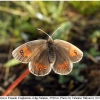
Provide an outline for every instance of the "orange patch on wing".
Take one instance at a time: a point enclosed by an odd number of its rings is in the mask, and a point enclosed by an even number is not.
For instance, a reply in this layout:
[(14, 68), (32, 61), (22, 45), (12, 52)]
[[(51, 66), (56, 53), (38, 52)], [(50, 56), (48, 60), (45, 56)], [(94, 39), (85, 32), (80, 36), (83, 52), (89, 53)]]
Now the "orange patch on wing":
[(28, 48), (26, 47), (28, 46), (25, 46), (21, 48), (18, 53), (20, 54), (18, 55), (21, 55), (25, 57), (28, 56), (28, 57), (32, 55), (32, 54)]
[(63, 63), (58, 65), (58, 69), (61, 70), (66, 70), (68, 67), (68, 62), (66, 61)]
[(72, 57), (76, 57), (77, 56), (77, 52), (75, 48), (73, 47), (71, 47), (69, 52), (69, 56)]
[(33, 68), (37, 71), (45, 71), (46, 70), (46, 66), (45, 66), (41, 64), (39, 64), (35, 62), (34, 65), (35, 68)]

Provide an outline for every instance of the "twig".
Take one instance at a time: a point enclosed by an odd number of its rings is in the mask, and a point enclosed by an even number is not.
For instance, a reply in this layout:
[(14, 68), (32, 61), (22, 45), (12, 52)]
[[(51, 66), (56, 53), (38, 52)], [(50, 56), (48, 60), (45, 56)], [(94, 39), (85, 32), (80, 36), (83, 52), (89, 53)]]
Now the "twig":
[(27, 68), (16, 80), (12, 83), (2, 95), (3, 96), (7, 96), (19, 83), (29, 74), (29, 70)]
[(87, 87), (86, 87), (82, 90), (77, 92), (74, 96), (81, 96), (83, 92), (84, 93), (87, 89)]
[(93, 61), (94, 63), (98, 64), (98, 60), (93, 57), (93, 56), (88, 53), (87, 52), (87, 57)]
[(4, 87), (8, 86), (9, 84), (13, 82), (16, 77), (15, 73), (14, 75), (7, 79), (4, 83)]
[(4, 88), (0, 86), (0, 91), (4, 92), (6, 90)]
[(94, 96), (97, 96), (100, 92), (100, 85), (99, 87)]
[(69, 96), (73, 96), (71, 95), (77, 94), (75, 93), (85, 85), (83, 84), (81, 85), (68, 95)]
[[(12, 42), (10, 42), (10, 47), (8, 55), (8, 62), (11, 58), (12, 56), (11, 53), (12, 55), (13, 46)], [(10, 67), (6, 67), (5, 72), (4, 80), (6, 81), (8, 79)]]

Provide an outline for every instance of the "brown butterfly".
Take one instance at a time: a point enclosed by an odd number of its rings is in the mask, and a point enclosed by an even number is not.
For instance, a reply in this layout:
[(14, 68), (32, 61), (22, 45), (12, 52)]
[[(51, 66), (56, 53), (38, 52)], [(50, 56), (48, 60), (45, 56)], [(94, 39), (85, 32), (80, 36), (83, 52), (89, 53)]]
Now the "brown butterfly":
[[(61, 40), (58, 39), (52, 40), (51, 36), (50, 36), (46, 33), (40, 29), (38, 30), (40, 30), (46, 34), (47, 34), (49, 38), (47, 39), (49, 40), (39, 39), (41, 40), (36, 40), (28, 42), (16, 48), (12, 53), (13, 57), (20, 61), (20, 62), (25, 63), (29, 63), (29, 71), (33, 74), (37, 76), (44, 76), (50, 73), (51, 69), (53, 69), (55, 73), (62, 75), (66, 75), (70, 73), (71, 72), (73, 67), (73, 63), (77, 62), (81, 60), (83, 55), (83, 52), (75, 46), (68, 42)], [(57, 28), (56, 32), (58, 30)]]

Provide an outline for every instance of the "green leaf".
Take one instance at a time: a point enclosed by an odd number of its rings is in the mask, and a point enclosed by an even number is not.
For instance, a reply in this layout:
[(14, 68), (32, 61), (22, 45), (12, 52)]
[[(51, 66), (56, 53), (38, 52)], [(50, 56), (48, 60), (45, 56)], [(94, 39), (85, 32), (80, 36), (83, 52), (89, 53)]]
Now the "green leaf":
[(13, 59), (10, 60), (3, 65), (6, 67), (10, 67), (14, 66), (18, 64), (19, 64), (21, 63), (17, 60), (13, 58)]
[(62, 84), (69, 81), (70, 80), (69, 77), (63, 76), (64, 75), (59, 75), (59, 80), (57, 81), (61, 84)]
[(76, 77), (77, 80), (81, 82), (82, 82), (84, 78), (81, 74), (81, 77), (80, 75)]

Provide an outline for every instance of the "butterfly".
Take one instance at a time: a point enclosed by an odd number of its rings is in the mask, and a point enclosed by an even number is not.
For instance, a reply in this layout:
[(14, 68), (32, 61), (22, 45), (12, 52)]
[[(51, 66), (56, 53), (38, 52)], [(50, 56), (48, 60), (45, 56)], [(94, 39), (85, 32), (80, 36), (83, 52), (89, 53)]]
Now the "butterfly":
[(65, 75), (69, 74), (72, 70), (73, 66), (73, 63), (79, 62), (82, 58), (83, 56), (83, 52), (78, 48), (72, 44), (63, 40), (58, 39), (52, 40), (52, 37), (48, 35), (48, 34), (40, 29), (37, 30), (40, 30), (46, 34), (47, 34), (49, 38), (47, 39), (49, 40), (42, 39), (31, 41), (24, 44), (23, 44), (15, 49), (12, 53), (13, 57), (19, 61), (23, 63), (29, 63), (28, 68), (29, 66), (29, 71), (33, 74), (37, 76), (44, 76), (49, 74), (52, 69), (53, 69), (54, 72), (61, 75)]

